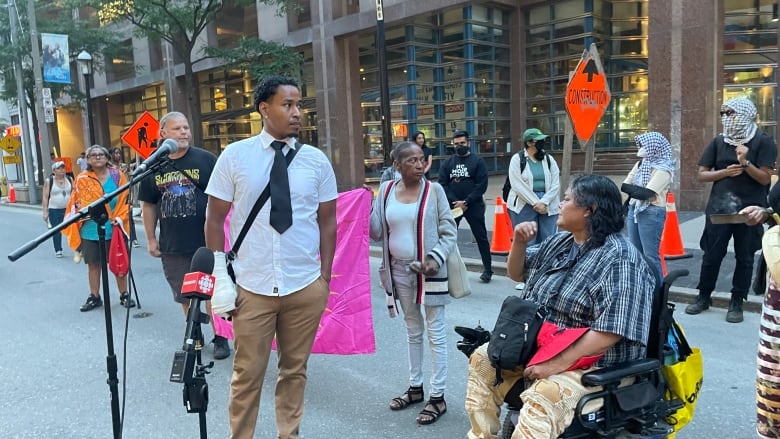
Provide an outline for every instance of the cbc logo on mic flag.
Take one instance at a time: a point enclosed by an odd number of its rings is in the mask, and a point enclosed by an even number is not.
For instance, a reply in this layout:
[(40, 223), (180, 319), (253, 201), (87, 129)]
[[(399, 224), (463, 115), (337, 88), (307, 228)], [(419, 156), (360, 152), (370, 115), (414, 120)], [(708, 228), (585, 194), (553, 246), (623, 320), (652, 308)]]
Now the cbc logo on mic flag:
[(203, 276), (199, 279), (198, 284), (199, 290), (205, 293), (211, 294), (214, 288), (214, 278), (211, 276)]

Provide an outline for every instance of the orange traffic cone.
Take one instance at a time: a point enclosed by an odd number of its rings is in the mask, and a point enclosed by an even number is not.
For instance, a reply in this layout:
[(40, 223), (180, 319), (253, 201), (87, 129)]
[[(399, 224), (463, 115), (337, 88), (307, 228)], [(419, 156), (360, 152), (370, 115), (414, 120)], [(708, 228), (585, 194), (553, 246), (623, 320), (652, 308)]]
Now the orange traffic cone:
[(16, 203), (16, 196), (15, 189), (13, 185), (13, 183), (9, 183), (8, 188), (8, 202), (11, 203)]
[(492, 255), (508, 255), (511, 247), (511, 241), (512, 233), (511, 222), (507, 222), (508, 214), (506, 211), (506, 207), (501, 197), (496, 197), (496, 203), (494, 213), (494, 224), (490, 250)]
[(667, 273), (666, 260), (673, 260), (687, 258), (691, 258), (693, 254), (686, 254), (683, 246), (679, 224), (673, 192), (669, 191), (667, 195), (667, 202), (666, 206), (667, 212), (659, 250), (663, 274), (665, 277)]

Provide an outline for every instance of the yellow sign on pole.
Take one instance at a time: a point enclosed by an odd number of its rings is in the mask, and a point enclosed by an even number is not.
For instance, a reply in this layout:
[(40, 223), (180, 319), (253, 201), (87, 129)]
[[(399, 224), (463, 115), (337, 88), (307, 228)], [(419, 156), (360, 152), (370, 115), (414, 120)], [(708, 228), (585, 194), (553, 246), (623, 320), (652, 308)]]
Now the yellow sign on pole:
[(21, 146), (21, 142), (19, 138), (12, 136), (4, 136), (0, 141), (0, 148), (6, 151), (10, 154), (14, 154)]
[(6, 164), (22, 164), (22, 156), (4, 156), (3, 159), (3, 163)]

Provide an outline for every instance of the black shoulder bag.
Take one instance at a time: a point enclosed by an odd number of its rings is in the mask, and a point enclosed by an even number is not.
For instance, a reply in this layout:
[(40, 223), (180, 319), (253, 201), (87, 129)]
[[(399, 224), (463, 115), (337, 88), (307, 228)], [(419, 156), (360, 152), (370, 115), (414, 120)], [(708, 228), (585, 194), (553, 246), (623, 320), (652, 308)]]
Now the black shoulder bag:
[[(270, 181), (269, 181), (248, 215), (247, 219), (235, 241), (227, 255), (227, 272), (235, 284), (236, 279), (234, 271), (232, 267), (232, 262), (236, 259), (238, 250), (255, 219), (259, 212), (270, 197)], [(285, 157), (288, 168), (299, 149), (304, 146), (296, 141), (295, 148), (291, 148)]]

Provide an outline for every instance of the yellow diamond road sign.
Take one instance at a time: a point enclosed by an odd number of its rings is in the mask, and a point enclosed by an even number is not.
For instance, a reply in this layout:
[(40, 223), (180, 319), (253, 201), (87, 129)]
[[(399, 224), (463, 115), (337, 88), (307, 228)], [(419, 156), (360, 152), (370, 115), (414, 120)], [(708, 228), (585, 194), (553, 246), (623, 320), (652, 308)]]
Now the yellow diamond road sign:
[(21, 141), (17, 137), (11, 136), (4, 136), (0, 141), (0, 148), (1, 148), (11, 154), (15, 153), (19, 149), (21, 145)]

